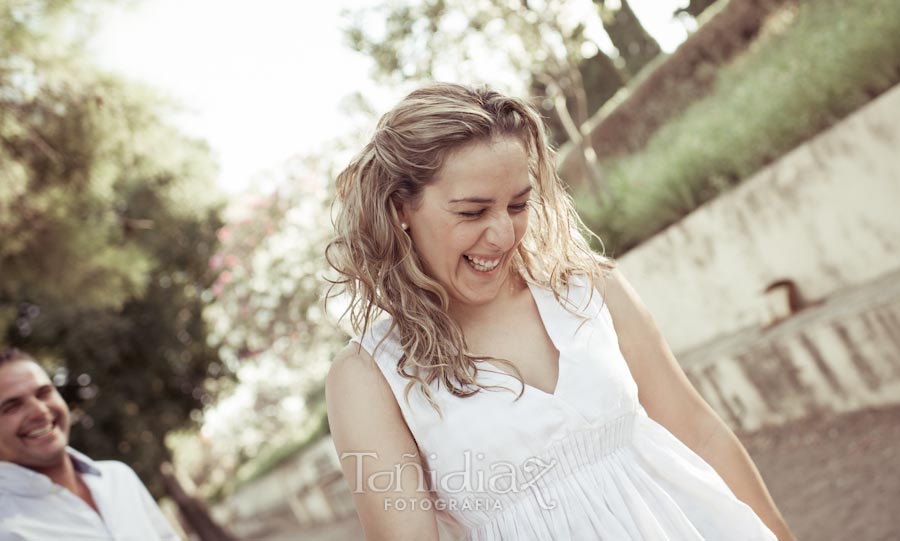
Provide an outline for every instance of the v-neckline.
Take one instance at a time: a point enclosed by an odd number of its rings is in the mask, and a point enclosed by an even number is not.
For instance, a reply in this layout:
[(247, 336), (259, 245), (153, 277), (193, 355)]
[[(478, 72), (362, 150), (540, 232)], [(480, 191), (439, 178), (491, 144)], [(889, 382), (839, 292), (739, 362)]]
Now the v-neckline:
[[(537, 286), (526, 281), (526, 285), (538, 311), (539, 318), (544, 331), (549, 338), (557, 353), (557, 374), (555, 383), (551, 393), (528, 383), (523, 378), (520, 383), (527, 389), (529, 389), (541, 395), (552, 398), (557, 398), (563, 381), (564, 356), (563, 350), (557, 342), (553, 334), (548, 326), (544, 307), (542, 301), (539, 297), (542, 292), (534, 291)], [(486, 360), (483, 360), (478, 362), (503, 376), (515, 378), (514, 374), (498, 368), (496, 364)]]

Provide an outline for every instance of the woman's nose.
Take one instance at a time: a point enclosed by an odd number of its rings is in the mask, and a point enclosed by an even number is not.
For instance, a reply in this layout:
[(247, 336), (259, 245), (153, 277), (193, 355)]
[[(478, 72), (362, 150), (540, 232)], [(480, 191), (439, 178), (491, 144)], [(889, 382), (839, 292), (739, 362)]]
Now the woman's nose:
[(504, 251), (509, 249), (514, 242), (515, 234), (512, 219), (507, 213), (501, 213), (492, 219), (485, 234), (485, 238), (488, 243)]

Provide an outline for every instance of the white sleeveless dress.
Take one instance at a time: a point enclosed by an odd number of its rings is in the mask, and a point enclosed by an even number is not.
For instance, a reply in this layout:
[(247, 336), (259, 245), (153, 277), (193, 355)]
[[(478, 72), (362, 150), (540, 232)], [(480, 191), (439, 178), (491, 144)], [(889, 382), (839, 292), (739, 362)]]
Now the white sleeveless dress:
[[(549, 336), (560, 353), (558, 384), (552, 394), (527, 385), (521, 399), (513, 401), (521, 385), (510, 375), (479, 370), (479, 382), (504, 386), (515, 391), (482, 391), (468, 398), (455, 397), (443, 387), (433, 389), (444, 416), (442, 420), (415, 386), (409, 393), (409, 404), (403, 399), (407, 381), (395, 369), (403, 351), (394, 336), (384, 337), (390, 322), (378, 322), (365, 336), (354, 339), (372, 356), (390, 384), (425, 464), (426, 482), (436, 498), (433, 505), (442, 527), (442, 538), (479, 540), (740, 541), (773, 541), (777, 539), (748, 506), (737, 499), (713, 468), (658, 423), (649, 418), (638, 401), (637, 386), (618, 347), (612, 319), (598, 292), (583, 285), (571, 284), (567, 301), (587, 320), (566, 310), (549, 290), (529, 285)], [(416, 502), (398, 500), (390, 503), (397, 509), (411, 508)]]

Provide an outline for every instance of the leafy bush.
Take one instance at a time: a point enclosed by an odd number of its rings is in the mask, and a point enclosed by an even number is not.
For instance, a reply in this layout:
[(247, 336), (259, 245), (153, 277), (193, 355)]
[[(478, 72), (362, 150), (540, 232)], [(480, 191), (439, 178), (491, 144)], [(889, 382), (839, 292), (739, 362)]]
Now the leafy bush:
[(858, 0), (850, 3), (838, 0), (808, 0), (777, 12), (751, 47), (718, 72), (713, 93), (689, 106), (683, 113), (658, 130), (642, 151), (602, 164), (616, 195), (599, 205), (589, 196), (577, 197), (584, 220), (605, 242), (608, 251), (617, 257), (731, 187), (900, 82), (900, 4), (892, 0)]

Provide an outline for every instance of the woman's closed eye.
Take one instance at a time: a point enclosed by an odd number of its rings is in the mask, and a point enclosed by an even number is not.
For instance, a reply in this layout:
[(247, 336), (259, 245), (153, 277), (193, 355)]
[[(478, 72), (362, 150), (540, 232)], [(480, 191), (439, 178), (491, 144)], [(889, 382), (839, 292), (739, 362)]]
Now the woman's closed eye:
[[(463, 217), (470, 218), (477, 218), (483, 216), (487, 210), (487, 208), (484, 208), (476, 210), (466, 211), (457, 212), (458, 215)], [(521, 212), (527, 209), (529, 205), (529, 201), (524, 201), (526, 202), (510, 205), (508, 208), (510, 212), (517, 213)]]

